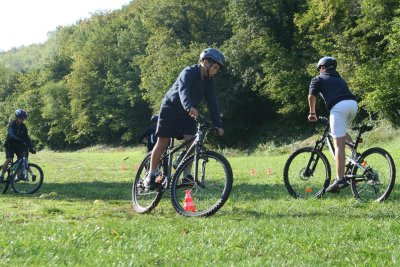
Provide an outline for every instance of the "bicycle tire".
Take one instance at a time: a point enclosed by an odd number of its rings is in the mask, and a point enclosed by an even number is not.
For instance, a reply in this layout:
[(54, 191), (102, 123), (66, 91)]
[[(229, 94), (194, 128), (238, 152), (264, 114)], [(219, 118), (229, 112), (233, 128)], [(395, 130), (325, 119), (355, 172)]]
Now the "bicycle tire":
[(160, 188), (155, 190), (147, 190), (144, 186), (143, 182), (145, 178), (149, 171), (150, 167), (151, 151), (145, 157), (139, 167), (133, 184), (132, 191), (133, 208), (136, 212), (141, 213), (146, 213), (150, 212), (157, 206), (161, 199), (164, 191)]
[[(229, 163), (225, 157), (218, 153), (210, 151), (206, 151), (198, 154), (198, 175), (199, 183), (190, 182), (182, 183), (182, 179), (184, 171), (187, 167), (194, 166), (195, 155), (192, 155), (183, 161), (179, 166), (172, 180), (170, 190), (170, 197), (174, 208), (179, 214), (188, 217), (207, 217), (213, 215), (222, 207), (229, 197), (233, 184), (233, 175), (231, 167)], [(196, 207), (192, 210), (185, 208), (185, 204), (188, 205), (186, 190), (189, 190), (192, 199), (191, 203)]]
[(28, 163), (28, 169), (32, 170), (32, 175), (28, 170), (27, 175), (27, 179), (19, 179), (18, 175), (14, 175), (11, 180), (11, 185), (14, 192), (18, 194), (32, 194), (38, 191), (41, 186), (43, 183), (44, 179), (44, 175), (42, 169), (37, 165), (32, 163)]
[(0, 190), (1, 194), (5, 194), (7, 191), (9, 187), (10, 183), (10, 173), (8, 169), (7, 171), (4, 175), (4, 183), (0, 183)]
[[(306, 199), (311, 197), (318, 198), (324, 194), (326, 188), (329, 186), (331, 178), (331, 170), (329, 162), (326, 156), (322, 152), (311, 147), (305, 147), (297, 150), (291, 154), (285, 164), (283, 173), (285, 186), (289, 194), (295, 198), (302, 198)], [(305, 173), (309, 161), (312, 155), (315, 155), (315, 159), (311, 161), (316, 163), (313, 173), (309, 174)], [(321, 160), (322, 164), (318, 162)]]
[[(352, 192), (355, 198), (363, 200), (371, 200), (373, 199), (378, 202), (384, 201), (390, 194), (394, 186), (396, 174), (395, 164), (390, 154), (384, 149), (375, 147), (367, 150), (362, 153), (358, 161), (366, 170), (365, 174), (362, 179), (351, 179), (351, 186)], [(354, 166), (352, 170), (352, 175), (356, 175), (360, 168)]]

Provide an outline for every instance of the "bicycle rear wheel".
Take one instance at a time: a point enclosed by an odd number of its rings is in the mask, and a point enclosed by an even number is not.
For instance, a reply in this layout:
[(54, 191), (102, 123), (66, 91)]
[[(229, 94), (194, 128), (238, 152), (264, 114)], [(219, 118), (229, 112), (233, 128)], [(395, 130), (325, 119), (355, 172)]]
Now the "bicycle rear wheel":
[(13, 189), (14, 192), (20, 194), (32, 194), (36, 192), (41, 186), (43, 182), (44, 178), (43, 172), (41, 168), (37, 165), (35, 164), (29, 163), (26, 171), (26, 175), (24, 174), (24, 170), (21, 169), (21, 172), (17, 172), (17, 174), (12, 177), (11, 181), (11, 185)]
[(329, 185), (331, 177), (331, 171), (329, 162), (325, 155), (321, 152), (311, 147), (306, 147), (298, 150), (291, 154), (285, 164), (284, 169), (284, 184), (289, 194), (296, 198), (300, 198), (321, 197), (324, 193), (324, 191)]
[[(197, 217), (201, 216), (205, 217), (210, 216), (217, 212), (224, 204), (228, 198), (232, 189), (233, 181), (233, 176), (231, 166), (225, 157), (215, 152), (209, 151), (198, 154), (198, 164), (197, 177), (198, 181), (191, 180), (184, 176), (184, 170), (191, 167), (194, 174), (195, 163), (194, 165), (195, 156), (191, 155), (181, 163), (175, 174), (171, 184), (170, 195), (173, 206), (179, 214), (190, 217)], [(192, 177), (196, 177), (195, 173)]]
[(138, 169), (133, 185), (132, 192), (133, 206), (134, 210), (140, 213), (146, 213), (151, 211), (157, 206), (160, 201), (162, 197), (163, 192), (161, 188), (154, 190), (147, 190), (144, 185), (144, 180), (149, 172), (150, 168), (150, 163), (151, 153), (148, 153), (145, 157)]
[(358, 161), (363, 168), (357, 166), (353, 167), (352, 174), (358, 176), (363, 176), (360, 178), (351, 179), (351, 187), (353, 195), (357, 198), (368, 201), (370, 200), (383, 201), (389, 196), (393, 188), (395, 181), (395, 164), (390, 154), (385, 150), (381, 148), (370, 148), (361, 154), (360, 158)]

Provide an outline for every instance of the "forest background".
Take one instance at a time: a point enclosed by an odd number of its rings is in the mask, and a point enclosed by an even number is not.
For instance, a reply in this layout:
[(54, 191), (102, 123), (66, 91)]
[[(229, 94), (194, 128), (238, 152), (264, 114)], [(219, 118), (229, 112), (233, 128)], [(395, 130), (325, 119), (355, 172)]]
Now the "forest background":
[[(315, 68), (318, 59), (327, 55), (334, 56), (338, 61), (338, 71), (348, 82), (363, 109), (356, 121), (366, 120), (372, 124), (388, 123), (394, 127), (400, 126), (400, 2), (396, 0), (268, 0), (262, 1), (214, 0), (134, 0), (119, 10), (107, 13), (99, 12), (70, 26), (59, 26), (45, 43), (17, 48), (0, 53), (0, 141), (4, 140), (8, 123), (17, 108), (26, 108), (29, 116), (26, 122), (37, 147), (58, 150), (70, 150), (96, 145), (127, 146), (137, 144), (139, 136), (148, 125), (151, 115), (158, 112), (162, 98), (184, 66), (197, 63), (200, 52), (207, 47), (216, 47), (225, 53), (228, 64), (216, 79), (218, 96), (226, 135), (215, 143), (222, 147), (250, 150), (267, 144), (280, 145), (304, 138), (312, 133), (313, 128), (307, 121), (308, 107), (307, 102), (308, 88), (311, 78), (318, 74)], [(323, 103), (319, 102), (319, 115), (327, 115)]]

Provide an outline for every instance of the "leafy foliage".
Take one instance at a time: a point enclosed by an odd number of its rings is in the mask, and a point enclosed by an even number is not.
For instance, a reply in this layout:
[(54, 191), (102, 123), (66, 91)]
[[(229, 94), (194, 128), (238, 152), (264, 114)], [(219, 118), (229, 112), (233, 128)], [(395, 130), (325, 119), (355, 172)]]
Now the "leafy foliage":
[(37, 145), (54, 149), (76, 148), (98, 144), (135, 144), (140, 134), (146, 127), (152, 113), (157, 113), (164, 95), (184, 67), (197, 63), (200, 50), (210, 46), (222, 49), (229, 63), (215, 80), (226, 134), (222, 146), (245, 148), (281, 138), (278, 143), (288, 140), (310, 128), (306, 123), (308, 85), (311, 78), (316, 75), (315, 63), (321, 56), (334, 55), (339, 61), (338, 70), (347, 81), (363, 107), (374, 118), (384, 119), (399, 126), (400, 82), (399, 60), (400, 46), (400, 3), (395, 0), (371, 0), (337, 1), (297, 0), (246, 1), (234, 0), (211, 1), (137, 0), (120, 10), (108, 13), (96, 13), (89, 19), (82, 20), (73, 25), (58, 27), (44, 44), (23, 47), (0, 53), (0, 118), (3, 131), (15, 108), (26, 108), (29, 113), (28, 125)]

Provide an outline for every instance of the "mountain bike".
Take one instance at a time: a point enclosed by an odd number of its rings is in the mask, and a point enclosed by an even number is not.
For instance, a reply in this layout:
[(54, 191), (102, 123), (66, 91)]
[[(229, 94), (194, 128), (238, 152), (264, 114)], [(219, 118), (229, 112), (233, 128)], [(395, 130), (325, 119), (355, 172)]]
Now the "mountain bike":
[(11, 162), (8, 167), (5, 174), (4, 183), (0, 183), (0, 191), (2, 194), (6, 193), (10, 185), (11, 185), (13, 191), (18, 194), (32, 194), (36, 192), (40, 188), (43, 183), (44, 177), (42, 169), (38, 165), (28, 162), (27, 152), (24, 152), (15, 162)]
[[(395, 181), (395, 165), (391, 155), (384, 149), (377, 147), (370, 148), (361, 153), (357, 152), (358, 146), (362, 141), (361, 135), (366, 132), (372, 130), (372, 126), (363, 125), (352, 129), (359, 131), (354, 143), (345, 142), (351, 151), (350, 155), (346, 155), (345, 176), (350, 179), (351, 191), (355, 198), (366, 200), (384, 201), (390, 194), (393, 188)], [(335, 154), (333, 142), (333, 138), (330, 132), (329, 123), (328, 119), (324, 117), (319, 117), (318, 122), (325, 126), (323, 134), (316, 142), (315, 147), (305, 147), (297, 150), (291, 154), (285, 164), (283, 173), (285, 186), (289, 194), (296, 198), (320, 197), (325, 193), (325, 189), (329, 186), (331, 178), (331, 170), (329, 161), (323, 152), (323, 147), (327, 146), (333, 158)]]
[[(174, 147), (174, 140), (172, 137), (166, 150), (162, 155), (158, 169), (162, 174), (156, 180), (160, 185), (158, 189), (152, 191), (145, 188), (144, 184), (144, 180), (150, 169), (150, 163), (151, 153), (148, 153), (140, 165), (133, 184), (132, 197), (134, 210), (140, 213), (146, 213), (152, 211), (159, 203), (165, 190), (169, 189), (172, 205), (179, 214), (190, 217), (211, 216), (221, 208), (227, 200), (232, 189), (233, 181), (233, 176), (231, 166), (224, 156), (216, 152), (208, 150), (204, 145), (204, 140), (209, 132), (215, 132), (215, 128), (211, 126), (210, 122), (205, 120), (203, 116), (199, 115), (196, 120), (197, 126), (197, 132), (194, 137)], [(189, 177), (184, 175), (185, 170), (191, 170), (192, 175)], [(174, 154), (180, 151), (180, 157), (176, 157), (175, 164), (173, 164)], [(188, 208), (189, 195), (192, 207)], [(188, 144), (191, 144), (188, 150), (183, 150)], [(177, 171), (173, 174), (173, 168)]]

